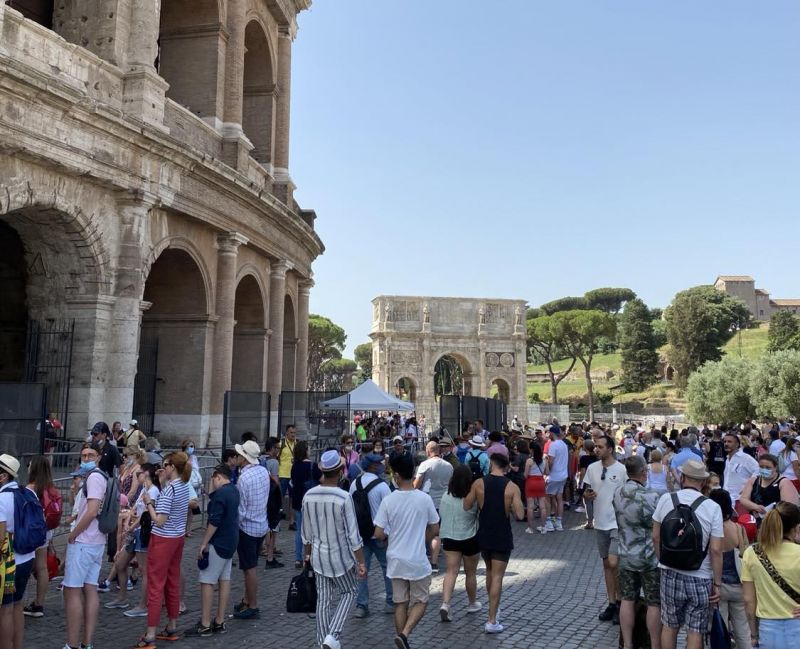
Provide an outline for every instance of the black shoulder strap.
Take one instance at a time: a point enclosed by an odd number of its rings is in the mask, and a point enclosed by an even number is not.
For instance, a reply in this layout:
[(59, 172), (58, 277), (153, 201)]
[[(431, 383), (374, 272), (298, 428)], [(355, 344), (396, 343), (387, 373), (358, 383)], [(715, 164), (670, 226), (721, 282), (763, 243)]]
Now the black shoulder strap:
[[(364, 490), (367, 495), (374, 487), (377, 487), (380, 481), (380, 478), (376, 478), (370, 482)], [(362, 476), (360, 476), (356, 479), (359, 481), (361, 480)]]
[(691, 508), (693, 512), (696, 512), (697, 510), (707, 499), (706, 497), (701, 495), (692, 503)]
[(678, 498), (677, 493), (673, 492), (670, 493), (672, 494), (670, 494), (674, 509), (677, 509), (680, 505), (681, 504)]

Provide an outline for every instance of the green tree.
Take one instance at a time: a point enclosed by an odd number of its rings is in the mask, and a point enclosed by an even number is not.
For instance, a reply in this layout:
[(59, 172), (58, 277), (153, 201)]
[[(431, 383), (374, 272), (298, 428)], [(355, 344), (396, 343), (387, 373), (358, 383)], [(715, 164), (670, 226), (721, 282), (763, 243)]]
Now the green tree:
[(662, 319), (660, 315), (658, 317), (652, 316), (654, 311), (662, 311), (658, 309), (651, 310), (653, 332), (656, 349), (659, 349), (668, 343), (668, 336), (667, 332), (668, 326), (666, 320)]
[(544, 315), (527, 321), (527, 335), (528, 355), (541, 359), (547, 368), (551, 386), (551, 398), (553, 404), (558, 404), (557, 392), (559, 383), (571, 372), (578, 360), (573, 355), (568, 369), (558, 374), (553, 369), (553, 362), (569, 356), (564, 348), (564, 342), (560, 335), (562, 329), (554, 325), (553, 316)]
[(772, 315), (769, 326), (768, 335), (768, 343), (767, 350), (771, 352), (785, 350), (800, 348), (800, 321), (796, 316), (789, 312), (785, 311), (778, 311)]
[(650, 312), (644, 302), (638, 299), (633, 299), (626, 304), (619, 322), (619, 338), (622, 360), (621, 364), (623, 384), (627, 392), (639, 392), (656, 382), (657, 374), (658, 355)]
[(725, 356), (719, 361), (706, 363), (689, 377), (686, 393), (689, 413), (693, 421), (700, 423), (717, 423), (729, 421), (741, 421), (752, 418), (755, 414), (755, 408), (751, 396), (751, 376), (754, 371), (754, 365), (752, 361), (731, 356)]
[(323, 365), (329, 361), (341, 359), (346, 340), (346, 335), (344, 329), (333, 322), (328, 318), (317, 314), (309, 314), (308, 374), (307, 381), (308, 389), (316, 391), (325, 389), (326, 377), (322, 372)]
[(614, 317), (602, 311), (594, 310), (575, 310), (560, 312), (553, 315), (554, 326), (560, 339), (569, 355), (578, 359), (583, 364), (588, 394), (589, 420), (594, 418), (594, 393), (591, 372), (591, 365), (594, 357), (598, 350), (598, 341), (604, 337), (614, 337), (616, 330), (616, 323)]
[(358, 366), (358, 372), (357, 383), (360, 384), (366, 380), (372, 378), (372, 342), (357, 345), (354, 350), (354, 358)]
[(526, 309), (526, 320), (530, 320), (534, 318), (539, 317), (546, 314), (539, 308), (532, 308), (530, 307)]
[(573, 310), (586, 309), (587, 307), (585, 297), (568, 296), (551, 301), (544, 304), (539, 307), (540, 311), (547, 315), (551, 315), (558, 312)]
[(350, 385), (350, 379), (356, 371), (357, 367), (356, 362), (350, 359), (342, 358), (333, 358), (324, 362), (320, 367), (321, 387), (317, 389), (328, 391), (340, 391), (349, 389)]
[(685, 387), (690, 374), (706, 362), (719, 360), (722, 356), (721, 348), (733, 335), (738, 327), (746, 326), (750, 319), (750, 313), (745, 303), (709, 286), (698, 286), (678, 293), (666, 311), (667, 331), (668, 341), (670, 345), (670, 360), (675, 370), (675, 382), (680, 387)]
[(765, 354), (759, 360), (751, 376), (750, 385), (750, 391), (757, 415), (777, 419), (797, 415), (800, 411), (800, 351), (794, 350), (784, 350)]
[(624, 304), (636, 298), (636, 293), (630, 289), (626, 288), (619, 288), (605, 287), (592, 290), (588, 292), (584, 295), (584, 299), (588, 308), (604, 311), (608, 313), (615, 314), (619, 313)]

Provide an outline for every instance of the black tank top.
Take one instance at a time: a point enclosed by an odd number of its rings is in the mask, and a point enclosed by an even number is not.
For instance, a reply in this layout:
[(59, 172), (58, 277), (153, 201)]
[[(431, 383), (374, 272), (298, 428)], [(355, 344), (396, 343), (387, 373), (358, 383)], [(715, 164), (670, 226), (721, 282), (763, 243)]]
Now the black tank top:
[(771, 483), (765, 487), (761, 485), (761, 480), (759, 477), (754, 483), (751, 492), (751, 500), (760, 505), (766, 507), (772, 504), (777, 503), (781, 500), (780, 493), (780, 483), (784, 478), (779, 476)]
[(483, 477), (484, 489), (484, 504), (479, 513), (479, 524), (478, 537), (479, 545), (482, 551), (510, 552), (513, 548), (513, 537), (510, 520), (506, 510), (504, 492), (509, 479), (503, 476), (488, 475)]

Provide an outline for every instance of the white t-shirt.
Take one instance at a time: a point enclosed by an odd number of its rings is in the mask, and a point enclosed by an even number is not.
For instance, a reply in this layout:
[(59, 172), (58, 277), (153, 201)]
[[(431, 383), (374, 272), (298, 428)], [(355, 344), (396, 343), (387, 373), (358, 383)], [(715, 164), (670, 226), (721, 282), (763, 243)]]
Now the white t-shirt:
[(599, 530), (612, 530), (618, 527), (613, 503), (614, 495), (625, 483), (627, 479), (627, 473), (623, 464), (616, 461), (605, 469), (605, 478), (603, 479), (604, 466), (600, 460), (591, 464), (587, 469), (583, 487), (590, 485), (597, 495), (594, 501), (594, 527)]
[(636, 441), (631, 437), (625, 436), (623, 440), (623, 444), (624, 454), (625, 458), (630, 457), (633, 452), (633, 447)]
[[(710, 537), (724, 539), (722, 512), (720, 508), (713, 500), (707, 499), (695, 510), (695, 515), (701, 524), (703, 531), (703, 546), (708, 547)], [(706, 579), (712, 579), (713, 576), (710, 553), (708, 553), (699, 569), (694, 571), (678, 570), (659, 563), (659, 567), (668, 569), (688, 576)], [(673, 510), (673, 504), (669, 493), (661, 496), (652, 519), (660, 524), (669, 512)], [(702, 495), (694, 489), (681, 489), (676, 493), (680, 502), (689, 505)]]
[(776, 439), (770, 443), (769, 448), (769, 453), (773, 455), (778, 456), (785, 448), (785, 444), (781, 439)]
[(388, 577), (415, 581), (426, 577), (431, 574), (431, 567), (426, 555), (425, 536), (427, 525), (438, 523), (439, 518), (430, 495), (415, 489), (413, 490), (397, 490), (393, 492), (382, 501), (374, 521), (375, 525), (383, 529), (389, 538), (387, 552), (387, 568), (386, 573)]
[(567, 480), (568, 476), (569, 450), (565, 442), (560, 439), (555, 439), (549, 446), (547, 455), (550, 459), (550, 464), (549, 479), (554, 482)]
[(798, 457), (796, 452), (791, 451), (788, 456), (781, 456), (783, 460), (787, 462), (787, 466), (781, 475), (783, 477), (792, 480), (796, 480), (797, 478), (792, 462), (797, 461)]
[[(13, 489), (19, 488), (18, 484), (14, 481), (6, 484), (0, 492), (0, 522), (5, 522), (7, 532), (13, 534), (14, 532), (14, 500)], [(28, 561), (33, 559), (36, 551), (24, 554), (15, 554), (15, 558), (16, 564), (20, 565)]]
[[(145, 490), (143, 489), (138, 498), (135, 504), (135, 512), (138, 517), (142, 516), (146, 508), (143, 498)], [(156, 501), (160, 493), (159, 489), (153, 484), (148, 490), (147, 488), (147, 493), (151, 500)]]
[(759, 468), (758, 462), (754, 458), (739, 449), (733, 456), (727, 458), (724, 471), (724, 487), (729, 493), (733, 502), (737, 502), (740, 498), (741, 492), (744, 486), (750, 478), (758, 474)]
[(437, 510), (438, 510), (442, 496), (446, 491), (454, 470), (453, 465), (437, 456), (425, 460), (419, 465), (416, 475), (417, 478), (422, 478), (421, 490), (429, 494), (432, 499)]

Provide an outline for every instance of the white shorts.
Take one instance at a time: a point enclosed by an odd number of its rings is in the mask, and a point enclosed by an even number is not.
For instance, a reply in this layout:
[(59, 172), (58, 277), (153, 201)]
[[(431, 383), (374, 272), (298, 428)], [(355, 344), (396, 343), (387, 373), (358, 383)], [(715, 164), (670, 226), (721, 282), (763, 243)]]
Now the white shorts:
[(97, 586), (106, 545), (100, 544), (86, 544), (77, 542), (68, 545), (65, 560), (65, 568), (63, 586), (70, 588), (82, 588), (85, 584)]
[(199, 572), (199, 583), (215, 585), (220, 581), (230, 581), (232, 564), (232, 558), (226, 559), (221, 558), (215, 550), (213, 545), (208, 544), (209, 562), (208, 568)]

